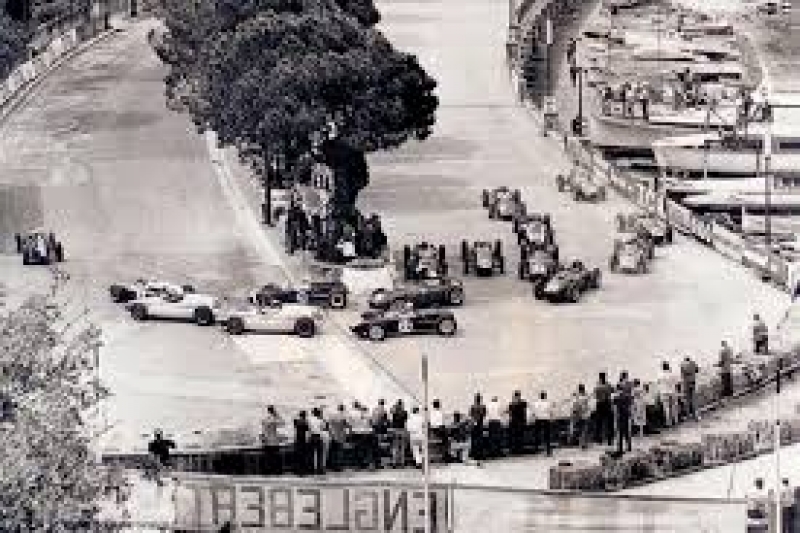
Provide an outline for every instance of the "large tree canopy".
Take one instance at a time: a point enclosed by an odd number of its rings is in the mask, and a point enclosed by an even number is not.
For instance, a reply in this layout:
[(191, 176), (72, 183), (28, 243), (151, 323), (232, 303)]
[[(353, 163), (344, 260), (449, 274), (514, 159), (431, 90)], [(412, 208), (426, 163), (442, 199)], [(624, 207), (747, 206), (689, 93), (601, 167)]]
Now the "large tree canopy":
[[(263, 159), (281, 153), (290, 165), (311, 148), (313, 138), (334, 124), (339, 142), (335, 154), (351, 153), (355, 159), (345, 166), (355, 168), (365, 152), (395, 147), (412, 138), (423, 139), (431, 134), (438, 102), (434, 92), (436, 84), (421, 67), (414, 56), (397, 51), (373, 26), (380, 18), (371, 0), (201, 0), (185, 8), (180, 0), (164, 0), (167, 33), (162, 45), (157, 47), (160, 56), (171, 67), (167, 82), (170, 97), (180, 94), (197, 124), (215, 130), (223, 144), (234, 145)], [(352, 191), (339, 197), (354, 200), (358, 190), (367, 183), (363, 175), (349, 184), (336, 179)]]
[(13, 19), (8, 13), (9, 9), (6, 1), (0, 0), (0, 41), (0, 80), (4, 79), (16, 66), (26, 59), (26, 47), (31, 35), (23, 23)]

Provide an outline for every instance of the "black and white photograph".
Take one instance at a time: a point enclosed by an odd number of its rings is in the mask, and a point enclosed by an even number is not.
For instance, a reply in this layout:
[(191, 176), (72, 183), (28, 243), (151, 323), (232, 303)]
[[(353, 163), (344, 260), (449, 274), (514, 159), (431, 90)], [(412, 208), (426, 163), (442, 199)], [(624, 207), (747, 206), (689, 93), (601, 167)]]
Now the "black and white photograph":
[(0, 533), (138, 533), (360, 531), (391, 533), (800, 533), (800, 2), (793, 0), (0, 0)]

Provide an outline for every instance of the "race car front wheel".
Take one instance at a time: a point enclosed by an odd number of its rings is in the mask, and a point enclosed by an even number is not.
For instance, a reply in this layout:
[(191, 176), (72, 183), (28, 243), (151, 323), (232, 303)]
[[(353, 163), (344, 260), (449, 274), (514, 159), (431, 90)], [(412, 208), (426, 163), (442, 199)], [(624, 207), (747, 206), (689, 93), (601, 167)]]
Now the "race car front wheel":
[(245, 328), (244, 323), (242, 319), (238, 317), (233, 317), (228, 319), (226, 323), (225, 328), (228, 333), (232, 335), (239, 335), (243, 333)]
[(199, 307), (194, 312), (194, 320), (197, 325), (202, 326), (208, 326), (213, 325), (214, 321), (214, 316), (212, 311), (207, 307)]
[(143, 321), (147, 319), (148, 315), (146, 307), (143, 305), (135, 305), (131, 308), (130, 312), (133, 319), (139, 321)]
[(438, 322), (437, 327), (437, 331), (439, 335), (446, 336), (452, 336), (456, 333), (457, 327), (455, 320), (448, 318), (443, 318)]
[(346, 294), (342, 293), (333, 293), (330, 297), (329, 304), (331, 308), (336, 309), (345, 309), (347, 302)]
[(304, 338), (310, 338), (314, 336), (316, 332), (316, 327), (312, 319), (301, 318), (303, 319), (298, 319), (295, 325), (295, 332), (299, 337)]
[(386, 332), (383, 326), (378, 324), (374, 324), (369, 327), (368, 332), (368, 339), (375, 341), (383, 341), (386, 337)]

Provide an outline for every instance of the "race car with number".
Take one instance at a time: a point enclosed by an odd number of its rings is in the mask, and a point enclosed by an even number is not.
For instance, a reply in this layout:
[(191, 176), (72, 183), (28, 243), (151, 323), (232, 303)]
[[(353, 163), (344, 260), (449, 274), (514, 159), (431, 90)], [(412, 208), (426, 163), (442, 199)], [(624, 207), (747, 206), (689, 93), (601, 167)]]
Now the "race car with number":
[(443, 309), (415, 309), (406, 303), (384, 311), (371, 311), (363, 313), (360, 322), (350, 329), (360, 338), (375, 341), (382, 341), (389, 337), (422, 334), (437, 334), (441, 336), (448, 337), (455, 335), (457, 331), (457, 323), (453, 313)]
[(505, 259), (502, 253), (502, 244), (499, 239), (494, 242), (484, 241), (477, 241), (470, 243), (465, 240), (462, 241), (461, 252), (464, 275), (474, 274), (478, 276), (486, 277), (505, 273)]
[(288, 304), (301, 304), (321, 306), (333, 309), (344, 309), (347, 305), (348, 288), (340, 281), (307, 281), (295, 287), (282, 287), (273, 283), (266, 284), (257, 290), (252, 292), (248, 298), (251, 303), (262, 306), (268, 305), (275, 301)]
[(193, 322), (201, 326), (209, 326), (214, 324), (221, 316), (223, 312), (220, 299), (213, 296), (192, 292), (176, 291), (172, 290), (158, 295), (140, 297), (125, 304), (126, 308), (134, 319), (138, 321), (143, 321), (155, 319), (163, 319)]
[(16, 234), (15, 237), (17, 253), (22, 255), (23, 265), (52, 265), (64, 261), (64, 253), (62, 243), (56, 239), (55, 234), (51, 232), (47, 233), (41, 230), (39, 230), (25, 234)]
[(376, 289), (370, 295), (368, 303), (369, 307), (375, 309), (388, 309), (401, 302), (411, 302), (416, 309), (425, 309), (434, 307), (453, 306), (461, 306), (464, 302), (464, 288), (461, 280), (446, 277), (425, 279), (418, 282), (400, 284), (392, 289)]
[(537, 299), (541, 299), (553, 302), (568, 302), (577, 303), (586, 292), (599, 288), (601, 281), (601, 273), (599, 268), (588, 269), (581, 261), (576, 260), (568, 265), (562, 265), (556, 273), (546, 282), (534, 287), (534, 295)]
[(165, 295), (170, 292), (175, 293), (191, 293), (196, 291), (192, 285), (181, 285), (169, 282), (158, 280), (152, 280), (138, 279), (131, 283), (112, 284), (109, 288), (109, 294), (112, 301), (116, 303), (126, 303), (141, 298)]
[(529, 246), (522, 246), (520, 250), (519, 277), (520, 279), (532, 282), (535, 286), (544, 283), (552, 277), (559, 270), (558, 255), (558, 249), (556, 245), (544, 246)]
[(555, 244), (555, 233), (552, 227), (551, 218), (549, 214), (540, 214), (529, 214), (516, 220), (514, 230), (517, 235), (517, 240), (520, 245), (524, 245), (531, 244), (540, 247), (545, 247)]
[(622, 237), (615, 240), (612, 254), (609, 260), (609, 267), (612, 272), (632, 273), (643, 274), (649, 271), (650, 263), (654, 258), (654, 246), (652, 240), (644, 235), (633, 233), (622, 234)]
[(446, 255), (446, 249), (444, 245), (440, 245), (436, 246), (426, 242), (422, 242), (414, 246), (406, 245), (403, 248), (402, 264), (403, 266), (403, 276), (405, 280), (418, 280), (445, 276), (448, 271), (448, 265)]
[(512, 220), (524, 208), (524, 204), (521, 199), (521, 194), (518, 189), (512, 190), (506, 186), (502, 186), (491, 190), (483, 190), (482, 195), (482, 205), (488, 212), (489, 219)]

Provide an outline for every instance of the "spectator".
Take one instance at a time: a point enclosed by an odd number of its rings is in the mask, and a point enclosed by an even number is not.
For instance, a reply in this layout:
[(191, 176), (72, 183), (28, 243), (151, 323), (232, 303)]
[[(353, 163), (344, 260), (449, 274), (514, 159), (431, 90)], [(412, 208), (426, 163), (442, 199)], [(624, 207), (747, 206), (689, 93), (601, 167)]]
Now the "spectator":
[(460, 412), (453, 413), (453, 423), (450, 429), (449, 434), (450, 449), (449, 454), (456, 462), (467, 463), (469, 458), (471, 426), (469, 419), (464, 419)]
[(657, 381), (658, 389), (658, 397), (660, 405), (660, 420), (659, 427), (671, 427), (675, 421), (675, 413), (673, 412), (675, 388), (675, 380), (668, 362), (663, 362), (660, 375)]
[(376, 465), (380, 467), (381, 447), (381, 443), (385, 441), (388, 432), (389, 424), (389, 420), (387, 411), (385, 407), (385, 400), (379, 399), (378, 404), (373, 411), (371, 415), (371, 424), (373, 431), (373, 455), (376, 459)]
[(482, 402), (482, 397), (479, 393), (474, 395), (474, 402), (469, 411), (469, 417), (471, 421), (471, 439), (470, 456), (475, 460), (479, 461), (484, 459), (485, 452), (484, 435), (485, 423), (487, 412), (486, 406)]
[(415, 465), (420, 469), (423, 465), (423, 451), (425, 444), (425, 438), (426, 430), (424, 417), (420, 412), (419, 407), (412, 407), (412, 412), (407, 421), (406, 428), (410, 438), (410, 444)]
[(328, 426), (330, 434), (330, 450), (328, 456), (328, 465), (331, 470), (338, 471), (342, 469), (344, 447), (346, 443), (349, 430), (350, 429), (345, 410), (344, 404), (339, 404), (336, 411), (328, 417)]
[(696, 378), (699, 371), (698, 365), (687, 355), (682, 363), (680, 368), (683, 393), (683, 397), (685, 405), (684, 413), (686, 414), (687, 418), (698, 419), (696, 408), (695, 394), (696, 390)]
[(531, 409), (534, 420), (534, 435), (535, 433), (534, 443), (535, 451), (538, 451), (539, 446), (543, 445), (548, 456), (552, 455), (551, 430), (552, 412), (553, 408), (551, 403), (547, 398), (546, 392), (542, 391), (540, 394), (539, 399), (532, 402)]
[(611, 397), (613, 392), (613, 388), (607, 381), (606, 372), (601, 372), (596, 386), (594, 392), (596, 405), (594, 414), (595, 422), (595, 441), (598, 443), (606, 442), (609, 447), (613, 444), (614, 430), (614, 417)]
[(794, 503), (795, 497), (793, 488), (790, 487), (788, 478), (782, 478), (782, 481), (780, 495), (782, 519), (782, 533), (794, 533), (796, 530), (794, 522), (795, 522), (795, 507)]
[(646, 88), (643, 84), (639, 86), (638, 93), (638, 99), (639, 99), (642, 111), (642, 117), (645, 121), (649, 121), (649, 112), (648, 108), (649, 104), (649, 96)]
[(643, 388), (643, 392), (645, 407), (645, 429), (644, 434), (649, 435), (657, 434), (661, 426), (661, 408), (658, 399), (658, 395), (656, 389), (652, 387), (650, 383), (644, 383)]
[(155, 429), (153, 439), (148, 444), (148, 451), (154, 460), (152, 462), (153, 471), (150, 473), (156, 480), (160, 487), (163, 483), (160, 478), (160, 473), (165, 467), (169, 467), (171, 462), (170, 453), (176, 446), (175, 442), (171, 439), (164, 438), (162, 429)]
[(578, 445), (584, 450), (588, 447), (588, 439), (590, 410), (589, 399), (584, 384), (582, 383), (578, 385), (577, 392), (573, 394), (571, 415), (572, 435), (573, 442)]
[(754, 484), (754, 488), (747, 496), (747, 517), (749, 523), (753, 523), (766, 524), (768, 519), (768, 512), (770, 501), (770, 495), (765, 487), (763, 478), (756, 478)]
[(527, 403), (522, 397), (521, 392), (518, 390), (513, 393), (513, 398), (508, 407), (509, 422), (508, 433), (508, 443), (510, 452), (513, 456), (522, 453), (524, 446), (524, 441), (525, 431), (527, 424), (526, 416), (527, 412)]
[(642, 385), (639, 379), (634, 379), (633, 384), (632, 423), (633, 433), (637, 436), (643, 436), (647, 425), (646, 408), (647, 410), (646, 396), (646, 390)]
[(498, 398), (494, 396), (487, 407), (487, 420), (489, 457), (495, 458), (503, 456), (503, 439), (502, 410), (499, 403)]
[(753, 336), (754, 352), (757, 354), (768, 354), (768, 328), (761, 318), (759, 314), (754, 314), (753, 321)]
[(449, 452), (449, 447), (450, 449), (448, 431), (445, 424), (444, 415), (441, 409), (441, 401), (435, 398), (432, 403), (432, 409), (429, 418), (430, 431), (432, 436), (441, 443), (441, 446), (446, 456)]
[(402, 400), (397, 400), (391, 411), (392, 454), (392, 467), (401, 467), (405, 466), (409, 442), (409, 435), (406, 426), (409, 417)]
[(309, 452), (309, 426), (307, 418), (307, 411), (301, 410), (294, 422), (295, 435), (294, 446), (294, 455), (295, 473), (300, 476), (306, 475), (309, 470), (310, 461)]
[(624, 454), (623, 445), (624, 443), (629, 453), (632, 449), (631, 434), (632, 389), (632, 385), (629, 380), (626, 372), (622, 372), (620, 378), (614, 398), (614, 403), (616, 410), (617, 448), (617, 453), (620, 455)]
[(721, 395), (724, 399), (733, 395), (732, 365), (734, 357), (733, 351), (724, 339), (721, 343), (720, 358), (719, 362), (721, 386)]
[(280, 444), (279, 429), (285, 425), (284, 421), (277, 413), (273, 405), (268, 405), (266, 415), (262, 421), (261, 439), (263, 448), (263, 467), (262, 471), (267, 475), (278, 475), (282, 473), (283, 468), (280, 453)]
[(353, 407), (350, 414), (349, 423), (351, 430), (351, 436), (358, 464), (362, 468), (368, 468), (372, 469), (375, 467), (374, 444), (374, 436), (371, 424), (366, 408), (357, 401), (353, 403)]
[(308, 445), (309, 449), (310, 467), (311, 472), (317, 474), (324, 475), (326, 466), (326, 441), (330, 440), (327, 434), (327, 425), (322, 416), (322, 412), (320, 408), (313, 408), (310, 416), (308, 420), (309, 444)]

